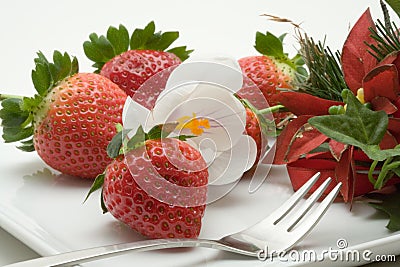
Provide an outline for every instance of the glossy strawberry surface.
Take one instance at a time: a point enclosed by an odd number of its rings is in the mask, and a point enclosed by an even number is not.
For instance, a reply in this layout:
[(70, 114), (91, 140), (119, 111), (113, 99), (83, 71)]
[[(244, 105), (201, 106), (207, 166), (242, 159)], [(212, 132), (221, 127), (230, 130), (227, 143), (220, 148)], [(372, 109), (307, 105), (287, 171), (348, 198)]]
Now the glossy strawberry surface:
[(175, 54), (163, 51), (147, 50), (129, 50), (113, 58), (105, 64), (101, 70), (100, 74), (108, 78), (114, 82), (130, 96), (133, 96), (140, 86), (153, 75), (161, 71), (170, 67), (181, 63), (181, 61)]
[(290, 82), (292, 81), (294, 74), (294, 70), (289, 67), (282, 64), (277, 64), (276, 60), (264, 55), (258, 56), (252, 56), (243, 58), (238, 61), (243, 73), (253, 81), (261, 91), (268, 102), (270, 106), (276, 105), (277, 103), (271, 100), (271, 97), (279, 92), (276, 88), (292, 88)]
[(246, 108), (246, 125), (245, 129), (247, 134), (248, 135), (252, 137), (256, 143), (257, 147), (257, 153), (256, 162), (257, 162), (260, 156), (261, 152), (261, 147), (262, 139), (261, 130), (260, 126), (259, 121), (256, 115), (250, 108)]
[(126, 96), (125, 92), (109, 80), (98, 74), (86, 73), (79, 73), (65, 79), (52, 89), (37, 108), (35, 112), (34, 129), (34, 143), (35, 149), (41, 158), (51, 167), (65, 174), (86, 178), (95, 178), (98, 174), (102, 173), (107, 165), (112, 160), (107, 156), (106, 149), (109, 142), (116, 133), (115, 125), (121, 122), (122, 111)]
[[(138, 185), (149, 179), (147, 175), (142, 175), (149, 170), (143, 170), (144, 166), (156, 172), (170, 184), (177, 185), (187, 188), (194, 188), (196, 193), (187, 196), (195, 202), (204, 203), (206, 196), (206, 186), (208, 182), (208, 172), (206, 168), (206, 164), (198, 151), (189, 145), (177, 139), (164, 139), (167, 144), (163, 146), (161, 140), (147, 140), (143, 149), (139, 152), (135, 151), (124, 156), (118, 156), (106, 169), (103, 187), (103, 200), (108, 211), (116, 218), (143, 235), (152, 238), (197, 238), (200, 232), (205, 208), (205, 204), (194, 206), (182, 206), (169, 203), (159, 199), (167, 199), (173, 193), (157, 185), (157, 183), (147, 182), (146, 187)], [(176, 162), (188, 162), (178, 167)], [(152, 194), (148, 193), (151, 188), (155, 189)]]

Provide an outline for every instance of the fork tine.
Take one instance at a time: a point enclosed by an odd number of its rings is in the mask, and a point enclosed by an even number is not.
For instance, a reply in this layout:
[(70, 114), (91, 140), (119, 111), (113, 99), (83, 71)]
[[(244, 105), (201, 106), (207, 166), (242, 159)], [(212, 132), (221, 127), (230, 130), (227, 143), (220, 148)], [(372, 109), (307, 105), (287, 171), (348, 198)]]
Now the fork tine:
[(310, 213), (305, 220), (292, 231), (291, 232), (299, 238), (293, 239), (292, 245), (290, 245), (285, 249), (286, 251), (291, 248), (306, 236), (315, 226), (323, 216), (326, 212), (335, 199), (339, 192), (342, 185), (342, 183), (338, 183), (324, 199), (318, 206), (315, 210)]
[[(287, 231), (291, 231), (296, 224), (302, 219), (313, 206), (318, 199), (319, 199), (330, 183), (332, 179), (328, 178), (322, 183), (306, 201), (296, 213), (290, 219), (290, 220), (283, 222), (279, 225), (286, 227)], [(284, 225), (281, 224), (283, 223)]]
[(276, 224), (293, 209), (294, 206), (302, 199), (315, 183), (318, 179), (320, 175), (320, 172), (318, 172), (314, 175), (299, 189), (282, 205), (276, 210), (268, 217), (272, 219), (274, 224)]

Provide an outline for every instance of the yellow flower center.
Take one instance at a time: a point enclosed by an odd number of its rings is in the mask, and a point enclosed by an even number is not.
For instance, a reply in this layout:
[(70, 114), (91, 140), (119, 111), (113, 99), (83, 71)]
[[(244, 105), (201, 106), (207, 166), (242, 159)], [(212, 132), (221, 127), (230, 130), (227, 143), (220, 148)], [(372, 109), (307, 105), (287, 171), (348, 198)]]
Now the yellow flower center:
[(184, 116), (178, 119), (178, 124), (176, 128), (180, 130), (184, 129), (188, 129), (192, 132), (191, 133), (197, 136), (198, 136), (204, 133), (204, 129), (208, 129), (210, 128), (210, 124), (208, 119), (202, 118), (197, 118), (196, 114), (194, 113), (193, 112), (192, 117), (188, 116)]
[(365, 103), (364, 94), (363, 88), (359, 88), (357, 91), (357, 96), (356, 96), (359, 101), (363, 104)]

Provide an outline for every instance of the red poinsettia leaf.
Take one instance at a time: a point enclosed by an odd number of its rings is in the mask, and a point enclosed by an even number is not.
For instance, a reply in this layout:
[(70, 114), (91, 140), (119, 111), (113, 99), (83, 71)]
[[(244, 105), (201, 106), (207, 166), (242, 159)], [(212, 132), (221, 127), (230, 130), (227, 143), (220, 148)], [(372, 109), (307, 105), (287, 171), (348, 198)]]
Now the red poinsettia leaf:
[(389, 118), (389, 121), (387, 129), (396, 139), (398, 143), (399, 142), (400, 144), (400, 118)]
[(397, 100), (393, 102), (396, 107), (398, 108), (397, 112), (393, 113), (393, 117), (398, 118), (400, 118), (400, 97), (399, 97), (396, 99)]
[(375, 111), (383, 110), (384, 111), (388, 114), (392, 114), (396, 112), (398, 109), (388, 98), (380, 96), (377, 96), (370, 101), (373, 109)]
[(299, 116), (290, 122), (284, 129), (278, 137), (276, 143), (276, 150), (274, 160), (274, 164), (284, 164), (288, 163), (287, 160), (287, 154), (293, 138), (296, 133), (298, 133), (299, 129), (305, 124), (307, 123), (308, 119), (312, 117), (313, 116)]
[(398, 72), (396, 66), (392, 64), (385, 64), (377, 67), (372, 70), (364, 77), (362, 86), (364, 90), (364, 98), (366, 102), (369, 102), (376, 97), (379, 96), (388, 98), (390, 101), (394, 101), (398, 98), (399, 90), (399, 83)]
[[(332, 160), (320, 159), (300, 159), (287, 165), (287, 169), (292, 185), (293, 189), (296, 191), (316, 173), (320, 171), (320, 176), (319, 178), (311, 189), (308, 194), (313, 193), (324, 181), (330, 177), (334, 178), (334, 171), (336, 163)], [(324, 192), (330, 192), (337, 183), (333, 180), (329, 185), (327, 190)]]
[(326, 152), (321, 152), (309, 153), (304, 157), (307, 159), (311, 159), (315, 158), (322, 159), (332, 159), (332, 155), (330, 151), (324, 151)]
[(353, 185), (354, 181), (352, 171), (351, 164), (354, 147), (350, 146), (342, 155), (340, 160), (336, 166), (335, 171), (335, 176), (337, 183), (341, 182), (342, 184), (342, 188), (341, 186), (340, 192), (343, 197), (344, 202), (351, 202), (351, 201), (353, 197), (353, 189), (354, 189)]
[(293, 138), (287, 154), (286, 157), (287, 162), (291, 162), (297, 160), (303, 155), (304, 155), (318, 147), (328, 139), (328, 137), (324, 135), (320, 132), (310, 126), (306, 127), (300, 129)]
[(389, 54), (383, 59), (379, 62), (377, 66), (389, 64), (393, 64), (397, 66), (399, 66), (398, 64), (400, 63), (399, 61), (400, 51), (396, 51)]
[(383, 137), (383, 138), (379, 145), (381, 150), (386, 149), (391, 149), (395, 147), (398, 143), (398, 142), (394, 136), (388, 131), (387, 131)]
[(277, 94), (272, 97), (272, 100), (277, 102), (285, 106), (289, 111), (298, 116), (305, 115), (312, 115), (316, 116), (323, 115), (328, 115), (328, 110), (330, 106), (337, 105), (345, 105), (341, 102), (331, 100), (323, 99), (309, 94), (296, 92), (282, 92)]
[(377, 60), (368, 52), (368, 47), (365, 43), (372, 44), (376, 44), (376, 41), (370, 36), (371, 34), (369, 28), (376, 28), (369, 9), (369, 7), (358, 20), (351, 30), (343, 46), (341, 60), (345, 80), (350, 90), (354, 93), (362, 86), (362, 80), (367, 73), (377, 64)]
[(345, 150), (347, 149), (348, 145), (336, 141), (332, 139), (329, 142), (329, 146), (332, 156), (338, 161), (340, 161), (342, 155)]

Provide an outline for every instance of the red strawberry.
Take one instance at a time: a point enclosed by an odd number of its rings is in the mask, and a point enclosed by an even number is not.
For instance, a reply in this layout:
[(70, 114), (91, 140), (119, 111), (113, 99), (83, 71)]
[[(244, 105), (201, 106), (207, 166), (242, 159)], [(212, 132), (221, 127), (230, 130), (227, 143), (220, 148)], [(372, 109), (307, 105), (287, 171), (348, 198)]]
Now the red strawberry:
[[(143, 235), (152, 238), (197, 238), (201, 229), (201, 221), (205, 211), (206, 187), (208, 180), (208, 172), (206, 168), (206, 164), (199, 151), (195, 149), (186, 143), (175, 138), (165, 138), (161, 139), (149, 139), (144, 142), (144, 146), (136, 147), (124, 156), (120, 155), (108, 166), (104, 174), (97, 178), (89, 194), (102, 186), (103, 208), (105, 212), (109, 211), (113, 216)], [(175, 198), (167, 187), (157, 187), (158, 181), (152, 182), (150, 173), (154, 170), (171, 185), (177, 185), (187, 188), (196, 188), (189, 197), (192, 203), (202, 203), (198, 205), (183, 206), (164, 201), (170, 198)], [(189, 162), (182, 168), (176, 167), (175, 162)], [(149, 190), (153, 190), (152, 196), (148, 194)]]
[(3, 121), (3, 137), (6, 142), (22, 141), (21, 150), (30, 151), (36, 150), (40, 157), (51, 167), (65, 174), (86, 178), (94, 178), (101, 173), (111, 160), (106, 154), (106, 147), (116, 132), (114, 124), (121, 123), (122, 107), (127, 96), (121, 89), (105, 77), (91, 73), (78, 73), (78, 63), (76, 58), (71, 59), (67, 53), (63, 55), (55, 50), (53, 57), (55, 63), (49, 63), (42, 53), (38, 53), (38, 58), (35, 59), (36, 67), (32, 74), (32, 79), (38, 94), (31, 98), (10, 98), (3, 101), (0, 115)]
[(154, 74), (172, 66), (179, 64), (186, 59), (192, 51), (188, 51), (185, 46), (173, 48), (165, 51), (179, 36), (179, 32), (164, 32), (166, 33), (155, 32), (155, 26), (154, 22), (150, 22), (144, 29), (136, 29), (131, 36), (123, 25), (120, 25), (118, 29), (111, 27), (108, 29), (107, 36), (99, 36), (93, 32), (90, 36), (90, 41), (84, 42), (84, 49), (85, 53), (89, 59), (95, 62), (94, 66), (100, 74), (110, 79), (126, 92), (129, 96), (133, 96), (141, 85)]
[[(255, 49), (263, 55), (251, 56), (239, 59), (239, 64), (244, 74), (253, 81), (268, 102), (271, 107), (279, 104), (271, 100), (272, 96), (279, 93), (279, 89), (293, 89), (299, 79), (304, 79), (306, 72), (302, 66), (304, 63), (300, 55), (296, 55), (293, 59), (289, 59), (286, 53), (284, 53), (282, 41), (284, 37), (283, 35), (279, 38), (268, 32), (265, 34), (258, 32), (256, 34)], [(239, 92), (240, 96), (249, 100), (256, 108), (261, 109), (266, 108), (265, 101), (259, 93), (250, 86), (249, 88), (245, 88)]]
[(256, 162), (257, 163), (259, 159), (261, 151), (262, 139), (260, 124), (256, 114), (249, 108), (247, 106), (246, 111), (246, 127), (245, 125), (246, 134), (252, 137), (256, 143), (257, 147), (257, 151)]

